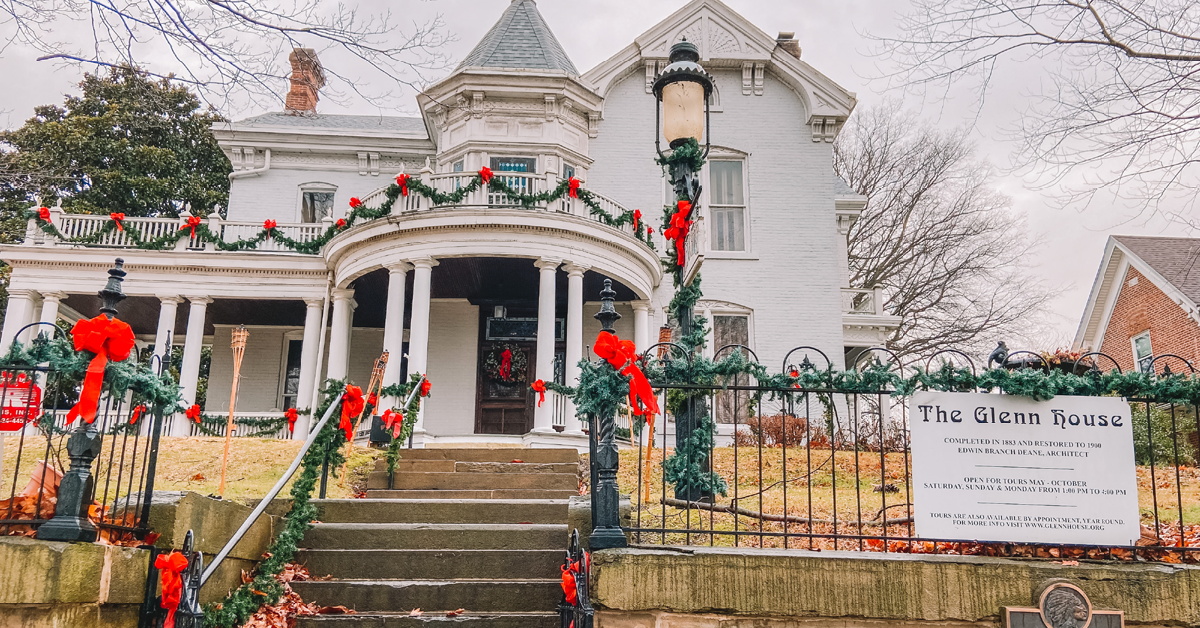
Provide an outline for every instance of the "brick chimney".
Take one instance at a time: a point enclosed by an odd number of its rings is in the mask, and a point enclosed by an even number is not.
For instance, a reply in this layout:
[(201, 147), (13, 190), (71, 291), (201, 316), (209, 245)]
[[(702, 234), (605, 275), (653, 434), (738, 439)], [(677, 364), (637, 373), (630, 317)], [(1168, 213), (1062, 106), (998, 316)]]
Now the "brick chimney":
[(776, 40), (777, 46), (798, 59), (801, 57), (801, 49), (799, 44), (795, 37), (795, 32), (780, 32)]
[(294, 115), (315, 115), (319, 89), (324, 86), (325, 80), (322, 67), (315, 51), (310, 48), (296, 48), (289, 54), (289, 59), (292, 69), (290, 80), (290, 88), (285, 101), (285, 112)]

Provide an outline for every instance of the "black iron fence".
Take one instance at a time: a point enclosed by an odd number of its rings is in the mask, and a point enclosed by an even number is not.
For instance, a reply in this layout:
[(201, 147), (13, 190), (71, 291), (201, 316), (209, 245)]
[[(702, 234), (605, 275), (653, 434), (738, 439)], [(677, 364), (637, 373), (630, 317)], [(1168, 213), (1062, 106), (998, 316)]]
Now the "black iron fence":
[[(1200, 474), (1196, 466), (1200, 448), (1200, 412), (1196, 406), (1149, 398), (1130, 398), (1141, 535), (1133, 544), (1117, 546), (1000, 543), (921, 537), (914, 528), (911, 434), (908, 399), (889, 388), (869, 389), (804, 388), (761, 385), (751, 377), (740, 373), (717, 385), (703, 386), (651, 381), (665, 409), (652, 433), (644, 422), (635, 421), (634, 446), (621, 451), (615, 477), (620, 492), (632, 496), (632, 521), (624, 529), (634, 544), (719, 546), (1036, 557), (1047, 558), (1138, 558), (1176, 562), (1200, 561)], [(1007, 368), (1060, 368), (1075, 373), (1096, 369), (1107, 356), (1092, 354), (1061, 365), (1014, 357)], [(803, 348), (789, 355), (784, 373), (815, 368), (809, 357), (820, 353)], [(1192, 366), (1176, 356), (1162, 356), (1153, 363), (1158, 375), (1171, 374), (1166, 362), (1179, 362), (1175, 371)], [(592, 486), (596, 487), (606, 463), (593, 457)], [(593, 451), (603, 450), (604, 421), (593, 436)], [(959, 354), (948, 357), (973, 370), (970, 360)], [(712, 437), (696, 439), (693, 431), (711, 429)], [(739, 350), (754, 358), (748, 349), (727, 347), (720, 351)]]
[[(74, 465), (90, 469), (90, 479), (83, 485), (85, 512), (79, 514), (97, 528), (101, 542), (136, 545), (145, 538), (154, 483), (163, 410), (142, 402), (131, 393), (119, 398), (102, 395), (95, 421), (81, 432), (82, 418), (68, 423), (67, 414), (78, 398), (78, 382), (68, 380), (48, 365), (13, 366), (0, 371), (0, 461), (0, 535), (34, 536), (39, 528), (55, 516), (63, 480)], [(86, 437), (86, 447), (76, 447), (74, 456), (69, 452), (71, 440)], [(84, 450), (95, 457), (88, 463), (79, 454)]]

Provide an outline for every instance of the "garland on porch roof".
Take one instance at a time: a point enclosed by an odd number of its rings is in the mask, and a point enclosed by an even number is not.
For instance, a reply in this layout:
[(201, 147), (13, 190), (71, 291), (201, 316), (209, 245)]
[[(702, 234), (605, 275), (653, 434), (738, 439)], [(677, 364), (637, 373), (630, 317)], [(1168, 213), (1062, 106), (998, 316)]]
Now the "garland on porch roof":
[(256, 249), (264, 241), (271, 239), (286, 248), (299, 253), (316, 254), (335, 236), (360, 222), (375, 220), (388, 216), (397, 198), (415, 193), (429, 200), (435, 205), (459, 204), (471, 193), (483, 187), (492, 193), (503, 194), (510, 204), (525, 210), (567, 197), (578, 198), (587, 207), (590, 214), (600, 222), (615, 227), (632, 224), (637, 238), (654, 250), (650, 229), (639, 220), (640, 212), (627, 210), (616, 216), (610, 214), (601, 207), (595, 194), (580, 186), (579, 180), (573, 177), (563, 181), (552, 190), (535, 194), (528, 194), (515, 189), (486, 167), (471, 177), (466, 184), (452, 192), (441, 192), (412, 176), (401, 174), (385, 189), (385, 200), (378, 208), (367, 208), (357, 197), (350, 200), (351, 212), (343, 219), (339, 219), (314, 239), (304, 242), (288, 238), (278, 228), (275, 220), (266, 220), (261, 230), (254, 237), (228, 242), (210, 230), (204, 220), (197, 216), (189, 217), (176, 231), (154, 238), (149, 238), (133, 225), (126, 223), (124, 214), (110, 214), (110, 221), (97, 231), (85, 236), (67, 237), (51, 221), (50, 209), (43, 207), (26, 210), (25, 218), (34, 220), (44, 232), (63, 242), (77, 244), (95, 244), (113, 231), (123, 231), (136, 248), (151, 250), (172, 248), (185, 237), (212, 244), (221, 251), (239, 251)]

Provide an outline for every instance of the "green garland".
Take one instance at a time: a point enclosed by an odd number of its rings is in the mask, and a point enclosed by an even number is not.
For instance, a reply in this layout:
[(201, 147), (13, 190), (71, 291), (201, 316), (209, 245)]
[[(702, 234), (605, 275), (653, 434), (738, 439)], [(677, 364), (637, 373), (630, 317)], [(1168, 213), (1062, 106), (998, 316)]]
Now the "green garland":
[[(252, 580), (228, 594), (222, 602), (208, 605), (205, 611), (205, 626), (212, 628), (234, 628), (243, 624), (262, 606), (277, 603), (283, 594), (283, 588), (275, 578), (287, 564), (294, 560), (298, 545), (317, 517), (317, 510), (310, 500), (320, 476), (323, 464), (327, 462), (331, 470), (338, 470), (345, 460), (340, 450), (346, 439), (336, 420), (331, 419), (322, 429), (302, 461), (302, 469), (291, 489), (292, 508), (284, 520), (284, 527), (265, 553), (266, 559), (257, 566)], [(313, 416), (323, 416), (332, 403), (340, 403), (345, 386), (345, 381), (329, 379), (323, 389), (324, 399)]]
[[(235, 426), (240, 426), (252, 428), (253, 432), (238, 437), (252, 438), (275, 435), (288, 424), (287, 417), (280, 417), (235, 417), (234, 422)], [(200, 420), (197, 424), (198, 430), (206, 436), (223, 437), (224, 433), (220, 430), (228, 425), (228, 416), (201, 415)]]
[[(265, 226), (255, 237), (228, 242), (210, 230), (204, 221), (194, 227), (197, 239), (223, 251), (239, 251), (256, 249), (264, 240), (271, 239), (288, 249), (302, 254), (316, 254), (335, 236), (358, 223), (387, 217), (403, 189), (398, 184), (392, 183), (385, 189), (385, 199), (379, 208), (369, 208), (364, 205), (354, 206), (346, 218), (330, 225), (324, 232), (312, 240), (301, 242), (285, 236), (279, 228)], [(442, 193), (411, 176), (405, 181), (409, 193), (418, 193), (436, 205), (459, 204), (470, 193), (484, 187), (490, 192), (504, 194), (511, 203), (523, 209), (533, 209), (537, 206), (562, 199), (570, 194), (570, 181), (564, 180), (552, 190), (536, 194), (527, 194), (513, 188), (503, 181), (502, 176), (495, 175), (485, 184), (481, 173), (476, 173), (467, 184), (451, 192)], [(184, 224), (176, 231), (154, 238), (148, 238), (133, 224), (122, 221), (121, 226), (136, 249), (161, 250), (174, 247), (180, 239), (191, 237), (193, 227)], [(44, 219), (38, 209), (30, 209), (25, 212), (25, 218), (35, 220), (43, 231), (61, 241), (74, 244), (94, 244), (118, 228), (117, 222), (111, 220), (100, 229), (86, 236), (67, 237), (50, 221)], [(578, 197), (598, 221), (614, 228), (635, 222), (634, 212), (626, 210), (618, 216), (611, 215), (601, 207), (593, 193), (581, 187), (576, 190)], [(635, 236), (653, 250), (654, 245), (642, 222), (638, 221)]]
[[(407, 405), (403, 410), (404, 417), (399, 435), (391, 439), (386, 454), (387, 472), (389, 478), (393, 477), (397, 463), (400, 458), (400, 450), (412, 434), (419, 413), (422, 395), (418, 393), (409, 400)], [(409, 382), (384, 387), (381, 392), (381, 397), (394, 397), (400, 399), (406, 399), (414, 388), (420, 385), (424, 378), (418, 374), (411, 374)]]
[(705, 157), (697, 139), (689, 137), (684, 144), (674, 149), (667, 155), (655, 158), (655, 163), (664, 167), (664, 170), (669, 170), (681, 164), (686, 165), (694, 172), (699, 172), (705, 163)]

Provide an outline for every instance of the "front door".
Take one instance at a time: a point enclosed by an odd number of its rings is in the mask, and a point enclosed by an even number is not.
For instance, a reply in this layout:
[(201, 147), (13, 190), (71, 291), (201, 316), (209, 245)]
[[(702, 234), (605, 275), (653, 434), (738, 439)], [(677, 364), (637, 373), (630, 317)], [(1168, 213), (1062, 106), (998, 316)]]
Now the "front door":
[(533, 406), (530, 385), (532, 379), (536, 349), (536, 342), (512, 340), (495, 341), (483, 339), (480, 343), (478, 366), (478, 378), (476, 427), (475, 432), (479, 434), (525, 434), (533, 428)]

